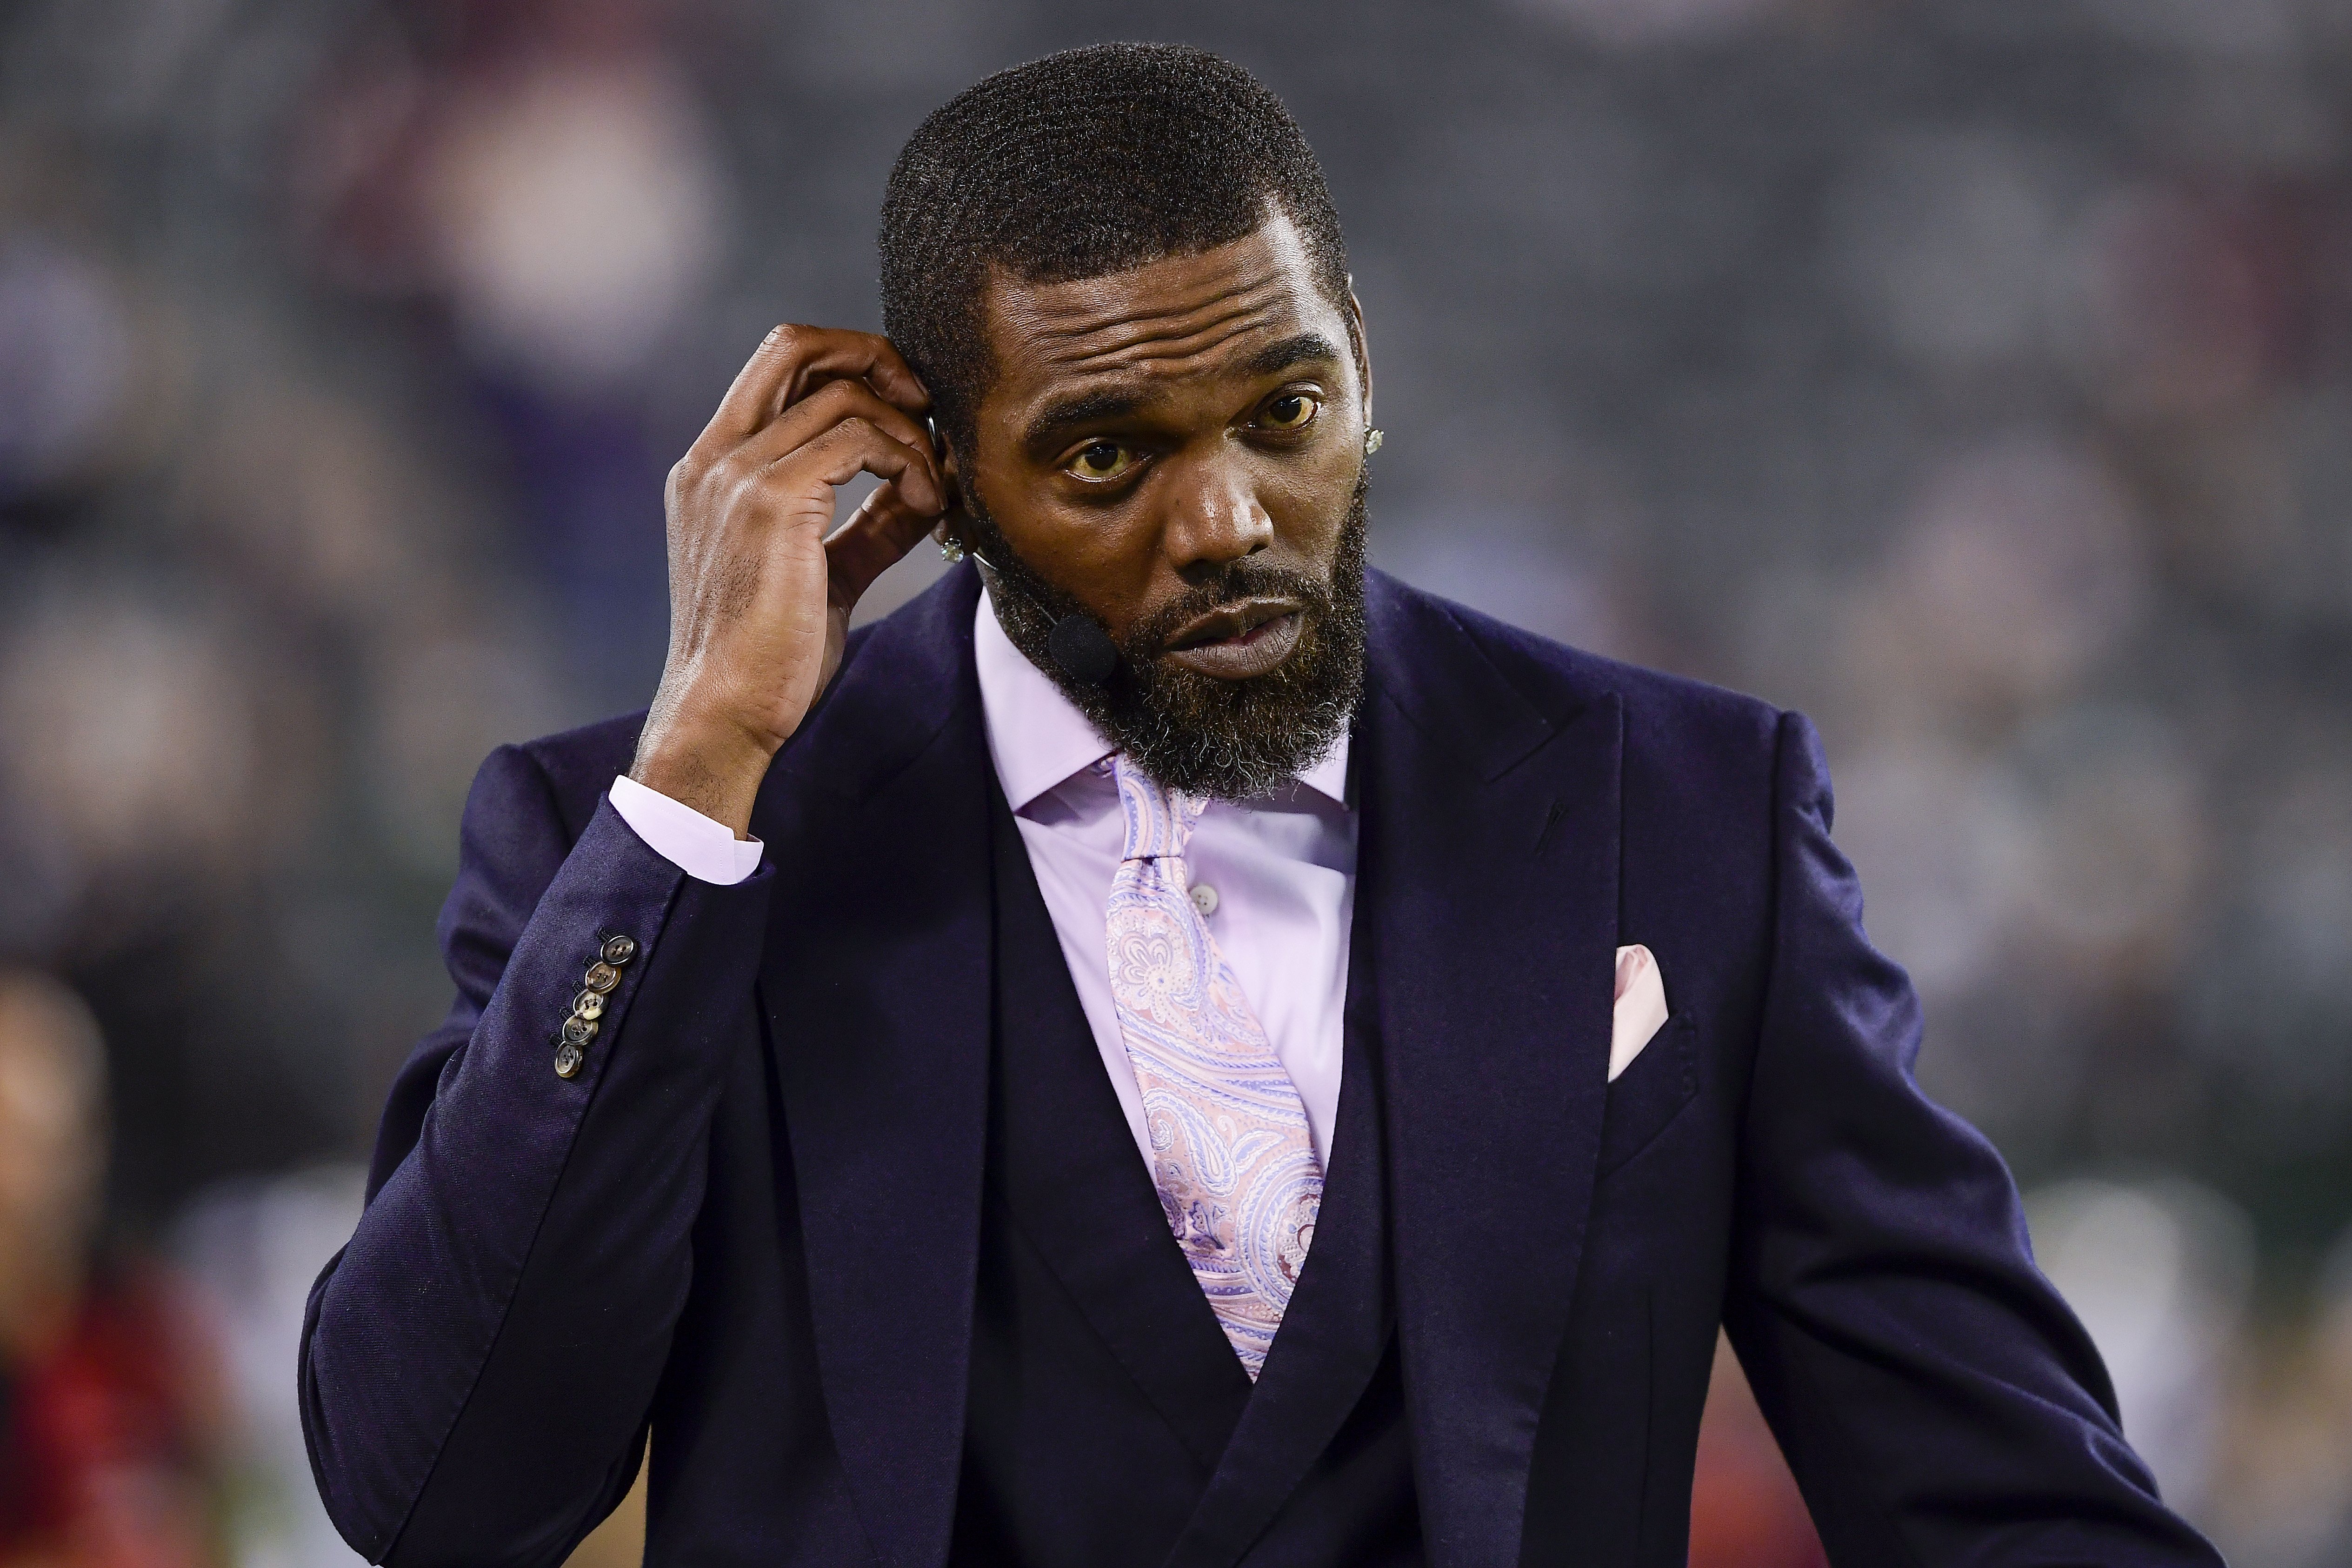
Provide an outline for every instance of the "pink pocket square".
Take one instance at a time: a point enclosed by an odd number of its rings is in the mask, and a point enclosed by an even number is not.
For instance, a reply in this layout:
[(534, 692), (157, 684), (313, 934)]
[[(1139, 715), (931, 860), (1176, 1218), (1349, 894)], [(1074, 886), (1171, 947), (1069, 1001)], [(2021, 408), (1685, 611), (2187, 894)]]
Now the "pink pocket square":
[(1612, 1037), (1607, 1079), (1612, 1083), (1630, 1066), (1666, 1021), (1669, 1015), (1657, 963), (1645, 945), (1619, 947), (1616, 956)]

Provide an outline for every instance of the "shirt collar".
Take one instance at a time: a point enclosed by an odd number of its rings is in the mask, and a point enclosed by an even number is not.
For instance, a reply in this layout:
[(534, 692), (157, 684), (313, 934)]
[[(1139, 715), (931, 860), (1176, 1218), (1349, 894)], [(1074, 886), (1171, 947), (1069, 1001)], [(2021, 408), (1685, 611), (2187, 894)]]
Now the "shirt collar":
[[(1010, 808), (1017, 814), (1032, 802), (1114, 752), (1056, 685), (1010, 642), (984, 591), (978, 601), (974, 630), (976, 665), (992, 762)], [(1344, 731), (1323, 757), (1297, 775), (1300, 782), (1333, 802), (1344, 805), (1349, 737)]]

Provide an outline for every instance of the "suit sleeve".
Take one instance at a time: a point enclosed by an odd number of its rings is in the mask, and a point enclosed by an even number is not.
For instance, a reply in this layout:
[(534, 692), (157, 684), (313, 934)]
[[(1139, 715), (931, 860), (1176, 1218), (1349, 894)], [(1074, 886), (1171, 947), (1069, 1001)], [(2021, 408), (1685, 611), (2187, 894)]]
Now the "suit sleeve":
[[(691, 1277), (690, 1232), (703, 1196), (709, 1129), (725, 1061), (754, 1037), (751, 1002), (772, 871), (725, 887), (687, 879), (602, 803), (572, 844), (544, 773), (527, 752), (506, 747), (483, 765), (464, 815), (459, 872), (439, 927), (457, 996), (447, 1021), (422, 1043), (396, 1080), (381, 1127), (366, 1207), (353, 1237), (312, 1288), (301, 1345), (299, 1393), (306, 1443), (327, 1510), (349, 1542), (373, 1563), (556, 1564), (613, 1508), (635, 1474), (649, 1408)], [(555, 1070), (556, 1046), (590, 967), (615, 936), (634, 943), (573, 1078)]]
[(1833, 1563), (1859, 1568), (2084, 1564), (2215, 1565), (2220, 1556), (2158, 1501), (2150, 1475), (2121, 1436), (2109, 1378), (2084, 1331), (2032, 1260), (2018, 1194), (2001, 1159), (1979, 1132), (1925, 1097), (1912, 1075), (1920, 1037), (1919, 1005), (1906, 976), (1864, 937), (1857, 879), (1829, 836), (1832, 801), (1817, 735), (1793, 713), (1780, 720), (1775, 784), (1775, 925), (1769, 987), (1742, 1141), (1739, 1209), (1726, 1316), (1727, 1331), (1796, 1475)]

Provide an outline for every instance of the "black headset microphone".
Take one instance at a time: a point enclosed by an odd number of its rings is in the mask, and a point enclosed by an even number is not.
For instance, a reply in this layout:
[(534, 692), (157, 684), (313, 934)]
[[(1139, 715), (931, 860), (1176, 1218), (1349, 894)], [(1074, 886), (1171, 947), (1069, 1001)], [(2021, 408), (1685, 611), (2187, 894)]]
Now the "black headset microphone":
[[(1119, 667), (1120, 654), (1106, 630), (1089, 616), (1080, 611), (1057, 616), (1032, 592), (966, 542), (956, 547), (990, 571), (997, 589), (1007, 589), (1027, 599), (1034, 609), (1054, 621), (1046, 640), (1049, 654), (1065, 673), (1082, 684), (1099, 688), (1108, 684)], [(934, 422), (925, 417), (936, 451), (944, 458), (944, 447)]]

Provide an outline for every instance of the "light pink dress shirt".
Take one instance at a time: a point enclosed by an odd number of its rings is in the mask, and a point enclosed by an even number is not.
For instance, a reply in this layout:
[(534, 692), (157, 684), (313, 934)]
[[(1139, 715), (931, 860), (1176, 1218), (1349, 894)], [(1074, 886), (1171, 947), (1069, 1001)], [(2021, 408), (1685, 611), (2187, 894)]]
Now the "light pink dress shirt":
[[(1340, 1085), (1347, 973), (1356, 866), (1357, 816), (1345, 802), (1348, 745), (1344, 734), (1325, 757), (1273, 795), (1237, 805), (1214, 802), (1204, 811), (1186, 852), (1196, 902), (1304, 1102), (1317, 1154), (1327, 1162)], [(1108, 902), (1124, 840), (1123, 820), (1108, 762), (1111, 750), (1048, 678), (1010, 643), (984, 596), (974, 626), (977, 669), (993, 769), (1016, 822), (1097, 1051), (1147, 1167), (1150, 1159), (1139, 1094), (1118, 1022), (1108, 973)], [(724, 884), (740, 880), (757, 868), (761, 845), (736, 839), (724, 826), (624, 776), (610, 790), (614, 807), (647, 845), (699, 879)]]
[[(1318, 1158), (1327, 1160), (1340, 1085), (1349, 943), (1356, 869), (1357, 817), (1345, 803), (1348, 741), (1344, 734), (1327, 755), (1280, 791), (1243, 804), (1211, 803), (1192, 836), (1185, 857), (1197, 907), (1209, 905), (1206, 922), (1304, 1102)], [(1099, 1054), (1148, 1166), (1150, 1158), (1139, 1094), (1117, 1018), (1108, 973), (1107, 904), (1124, 844), (1124, 821), (1108, 763), (1111, 750), (1054, 683), (1011, 644), (984, 597), (975, 622), (975, 648), (992, 759), (1020, 832)]]

